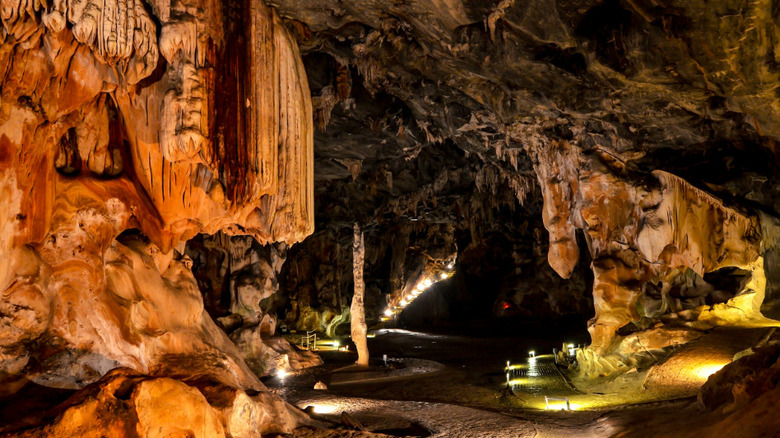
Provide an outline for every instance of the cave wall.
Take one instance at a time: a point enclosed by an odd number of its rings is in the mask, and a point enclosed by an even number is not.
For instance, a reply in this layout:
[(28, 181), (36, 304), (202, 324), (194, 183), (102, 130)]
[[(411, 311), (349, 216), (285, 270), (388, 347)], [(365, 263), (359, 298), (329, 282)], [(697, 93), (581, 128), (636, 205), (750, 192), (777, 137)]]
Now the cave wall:
[[(547, 233), (536, 213), (543, 199), (532, 179), (524, 179), (529, 186), (522, 189), (521, 196), (505, 189), (506, 180), (499, 169), (476, 163), (457, 150), (441, 145), (431, 150), (424, 150), (412, 160), (388, 159), (375, 171), (363, 168), (353, 180), (351, 175), (329, 181), (325, 189), (317, 191), (317, 232), (291, 249), (280, 278), (280, 293), (289, 300), (280, 314), (289, 329), (333, 331), (335, 326), (349, 320), (344, 313), (351, 300), (352, 281), (350, 218), (358, 218), (369, 223), (365, 228), (367, 299), (366, 309), (370, 324), (381, 322), (387, 309), (394, 309), (427, 280), (438, 283), (442, 274), (455, 276), (430, 291), (440, 297), (412, 315), (405, 310), (398, 322), (411, 327), (458, 327), (476, 320), (543, 320), (593, 312), (589, 291), (587, 266), (581, 264), (573, 281), (564, 281), (546, 264)], [(393, 173), (393, 185), (388, 184), (387, 172)], [(502, 309), (502, 303), (510, 303), (510, 309)], [(445, 157), (440, 168), (434, 166)], [(428, 292), (416, 299), (422, 301)]]
[(278, 371), (290, 371), (319, 365), (323, 362), (317, 355), (308, 351), (298, 351), (284, 338), (277, 335), (278, 316), (277, 311), (281, 297), (277, 294), (279, 287), (278, 277), (287, 256), (288, 249), (285, 243), (261, 245), (251, 236), (231, 236), (221, 233), (214, 235), (199, 235), (187, 242), (185, 253), (192, 261), (192, 271), (204, 300), (206, 310), (236, 346), (242, 358), (257, 377), (274, 374)]

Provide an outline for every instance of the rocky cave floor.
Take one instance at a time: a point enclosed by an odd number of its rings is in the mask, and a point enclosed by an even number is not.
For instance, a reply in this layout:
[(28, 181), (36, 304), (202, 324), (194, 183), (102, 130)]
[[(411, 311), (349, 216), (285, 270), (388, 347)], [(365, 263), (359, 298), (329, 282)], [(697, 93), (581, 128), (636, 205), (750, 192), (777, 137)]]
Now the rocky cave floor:
[[(563, 341), (576, 342), (587, 333), (576, 333), (565, 338), (554, 330), (528, 330), (525, 335), (511, 335), (507, 332), (486, 336), (467, 336), (436, 334), (399, 330), (382, 330), (369, 340), (373, 362), (378, 364), (384, 353), (391, 359), (404, 357), (436, 361), (446, 366), (438, 371), (410, 378), (331, 386), (325, 391), (312, 389), (317, 381), (329, 382), (335, 371), (352, 363), (355, 358), (350, 352), (321, 352), (325, 365), (280, 378), (268, 378), (264, 383), (288, 401), (330, 425), (331, 430), (299, 429), (294, 436), (328, 437), (376, 436), (372, 433), (395, 436), (478, 437), (559, 436), (720, 436), (721, 430), (706, 430), (716, 419), (697, 405), (698, 384), (687, 377), (684, 369), (675, 364), (674, 358), (700, 365), (748, 347), (767, 330), (717, 330), (709, 333), (699, 342), (679, 350), (651, 369), (628, 373), (614, 381), (574, 381), (589, 394), (570, 390), (562, 391), (559, 386), (546, 383), (533, 384), (513, 393), (506, 388), (504, 368), (507, 360), (517, 363), (526, 360), (527, 350), (549, 351)], [(574, 411), (544, 410), (543, 395), (570, 397)], [(772, 436), (778, 424), (764, 424), (765, 431), (753, 431), (759, 435)], [(353, 420), (360, 424), (366, 432), (347, 430), (355, 427)], [(341, 412), (347, 412), (351, 418), (342, 419)]]

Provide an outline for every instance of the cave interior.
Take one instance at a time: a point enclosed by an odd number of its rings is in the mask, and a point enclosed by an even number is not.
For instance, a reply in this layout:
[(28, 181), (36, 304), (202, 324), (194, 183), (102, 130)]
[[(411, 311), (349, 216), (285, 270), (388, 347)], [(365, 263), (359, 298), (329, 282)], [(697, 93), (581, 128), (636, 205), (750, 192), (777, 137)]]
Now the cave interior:
[(780, 96), (780, 1), (733, 0), (1, 0), (0, 23), (0, 437), (460, 437), (579, 436), (780, 437), (780, 332)]

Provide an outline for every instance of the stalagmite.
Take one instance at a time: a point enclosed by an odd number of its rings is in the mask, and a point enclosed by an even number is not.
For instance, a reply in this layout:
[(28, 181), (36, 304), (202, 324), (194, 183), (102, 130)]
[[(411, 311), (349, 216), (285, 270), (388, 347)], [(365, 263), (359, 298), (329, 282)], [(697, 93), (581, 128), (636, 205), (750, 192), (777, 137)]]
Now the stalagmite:
[(367, 328), (365, 316), (364, 301), (364, 291), (365, 287), (363, 277), (364, 256), (365, 252), (364, 237), (358, 224), (354, 222), (353, 229), (353, 264), (354, 286), (354, 293), (351, 306), (351, 337), (356, 346), (358, 353), (358, 359), (356, 363), (361, 366), (368, 366), (369, 362), (369, 353), (367, 343)]

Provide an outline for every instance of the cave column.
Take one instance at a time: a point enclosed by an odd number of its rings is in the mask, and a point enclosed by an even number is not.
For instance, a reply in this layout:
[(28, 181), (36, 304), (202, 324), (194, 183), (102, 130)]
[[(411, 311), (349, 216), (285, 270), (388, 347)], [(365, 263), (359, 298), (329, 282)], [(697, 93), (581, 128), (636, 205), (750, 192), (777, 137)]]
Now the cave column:
[(642, 294), (642, 285), (649, 280), (649, 272), (632, 251), (623, 251), (616, 254), (600, 257), (593, 261), (592, 266), (594, 276), (593, 295), (596, 314), (589, 324), (588, 331), (590, 332), (592, 341), (590, 349), (600, 355), (608, 354), (613, 346), (613, 342), (619, 328), (630, 322), (639, 320), (639, 314), (637, 308), (637, 303)]
[(361, 366), (368, 366), (369, 362), (369, 354), (367, 344), (367, 326), (365, 318), (364, 301), (364, 289), (365, 289), (363, 277), (364, 255), (365, 251), (363, 234), (359, 226), (356, 222), (353, 226), (353, 264), (354, 292), (350, 310), (351, 312), (351, 337), (356, 346), (358, 354), (358, 359), (356, 363)]

